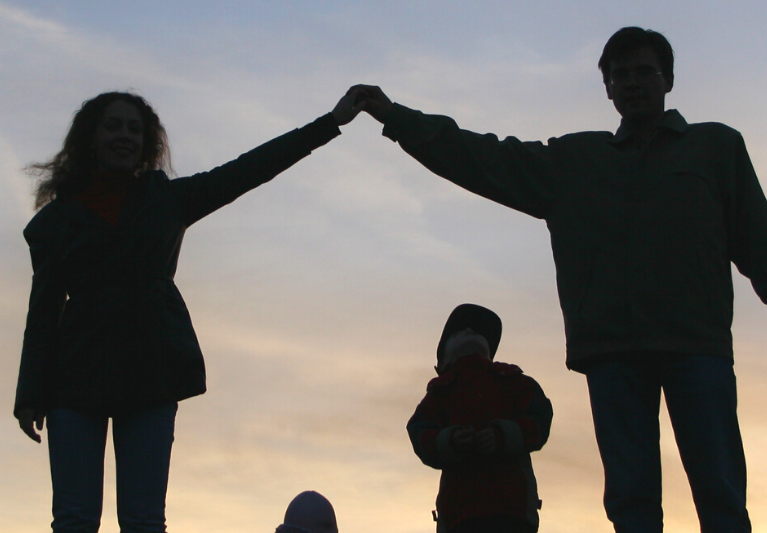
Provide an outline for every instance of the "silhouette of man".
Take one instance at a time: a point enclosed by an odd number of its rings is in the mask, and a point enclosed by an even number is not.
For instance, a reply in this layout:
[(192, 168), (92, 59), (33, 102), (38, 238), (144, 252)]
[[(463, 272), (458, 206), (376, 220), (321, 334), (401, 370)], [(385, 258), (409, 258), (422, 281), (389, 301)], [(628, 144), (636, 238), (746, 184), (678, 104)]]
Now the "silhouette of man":
[(299, 494), (291, 501), (286, 510), (283, 524), (276, 529), (276, 533), (338, 533), (337, 521), (332, 504), (322, 495), (314, 491), (306, 491)]
[(663, 531), (658, 417), (660, 396), (663, 391), (703, 532), (751, 532), (746, 506), (746, 467), (737, 418), (731, 328), (733, 304), (731, 261), (749, 279), (760, 298), (767, 303), (767, 204), (739, 132), (718, 123), (688, 124), (677, 110), (665, 110), (665, 96), (673, 89), (673, 52), (666, 38), (654, 31), (633, 27), (619, 30), (608, 40), (599, 63), (608, 97), (622, 118), (618, 132), (583, 132), (550, 139), (547, 144), (479, 134), (460, 129), (450, 117), (423, 114), (391, 102), (378, 87), (360, 86), (367, 96), (366, 111), (385, 125), (383, 133), (430, 170), (470, 191), (548, 222), (557, 274), (557, 284), (565, 325), (568, 367), (587, 376), (595, 430), (605, 473), (605, 508), (618, 533), (655, 533)]

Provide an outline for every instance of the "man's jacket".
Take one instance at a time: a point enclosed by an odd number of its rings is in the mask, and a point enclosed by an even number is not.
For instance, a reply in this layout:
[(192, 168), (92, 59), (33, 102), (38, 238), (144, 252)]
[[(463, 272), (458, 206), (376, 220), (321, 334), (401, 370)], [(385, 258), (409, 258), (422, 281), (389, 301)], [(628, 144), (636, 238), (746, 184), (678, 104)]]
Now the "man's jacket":
[(568, 367), (578, 370), (591, 356), (620, 352), (660, 351), (732, 357), (733, 297), (731, 262), (749, 279), (760, 298), (767, 302), (767, 203), (739, 132), (718, 123), (688, 124), (676, 110), (668, 111), (660, 128), (646, 146), (632, 150), (630, 133), (623, 125), (615, 135), (608, 132), (583, 132), (550, 139), (547, 144), (462, 131), (450, 117), (427, 115), (395, 104), (387, 119), (383, 132), (431, 171), (475, 193), (538, 218), (545, 219), (549, 229), (566, 332)]

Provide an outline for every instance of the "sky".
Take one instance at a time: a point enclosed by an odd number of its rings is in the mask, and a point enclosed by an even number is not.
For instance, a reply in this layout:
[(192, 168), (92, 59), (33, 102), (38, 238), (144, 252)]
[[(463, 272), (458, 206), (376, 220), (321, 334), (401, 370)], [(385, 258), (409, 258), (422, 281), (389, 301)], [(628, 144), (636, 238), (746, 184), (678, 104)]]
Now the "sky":
[[(381, 134), (381, 125), (362, 114), (336, 139), (273, 180), (189, 228), (175, 279), (190, 310), (207, 363), (209, 393), (180, 403), (167, 500), (168, 531), (236, 533), (274, 531), (292, 497), (306, 489), (318, 490), (334, 502), (341, 532), (430, 533), (439, 472), (422, 465), (411, 449), (404, 427), (433, 375), (436, 344), (449, 311), (462, 302), (474, 302), (494, 309), (505, 323), (497, 360), (516, 363), (539, 382), (553, 403), (555, 414), (549, 443), (532, 457), (542, 500), (541, 532), (602, 533), (612, 530), (601, 505), (603, 478), (590, 415), (585, 379), (564, 366), (564, 336), (546, 224), (475, 196), (429, 173)], [(209, 169), (327, 112), (353, 83), (378, 84), (393, 100), (422, 111), (452, 116), (464, 128), (534, 141), (582, 130), (616, 130), (620, 119), (605, 94), (596, 64), (605, 41), (621, 26), (638, 25), (664, 32), (676, 51), (675, 86), (666, 103), (692, 122), (721, 121), (742, 132), (758, 175), (767, 178), (767, 31), (767, 3), (752, 1), (482, 1), (194, 1), (0, 0), (0, 369), (0, 502), (0, 532), (41, 532), (50, 521), (50, 488), (46, 444), (35, 444), (20, 431), (12, 411), (31, 275), (29, 256), (21, 232), (32, 215), (32, 180), (21, 169), (58, 151), (74, 111), (87, 99), (108, 90), (135, 90), (153, 103), (168, 131), (178, 177)], [(767, 377), (767, 310), (737, 271), (734, 332), (740, 420), (749, 471), (748, 503), (755, 531), (767, 530), (767, 424), (762, 385)], [(700, 531), (665, 409), (661, 413), (666, 529), (682, 533)], [(113, 460), (108, 449), (103, 533), (116, 533)]]

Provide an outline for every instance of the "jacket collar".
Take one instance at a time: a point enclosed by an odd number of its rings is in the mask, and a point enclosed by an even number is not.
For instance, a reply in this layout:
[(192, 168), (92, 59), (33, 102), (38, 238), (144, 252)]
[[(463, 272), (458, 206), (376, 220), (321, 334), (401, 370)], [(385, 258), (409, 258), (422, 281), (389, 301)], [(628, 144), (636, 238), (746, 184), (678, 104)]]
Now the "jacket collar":
[[(667, 129), (678, 133), (682, 133), (688, 128), (688, 124), (682, 115), (675, 109), (671, 109), (664, 112), (664, 117), (659, 127), (660, 128)], [(632, 135), (632, 130), (623, 120), (621, 123), (613, 138), (608, 142), (615, 143), (621, 143)]]
[(445, 386), (456, 380), (460, 375), (473, 372), (487, 372), (499, 376), (512, 376), (524, 373), (517, 365), (502, 362), (486, 360), (486, 359), (474, 356), (469, 356), (458, 360), (453, 365), (449, 370), (430, 381), (427, 386), (427, 390), (431, 390), (432, 387)]
[(87, 226), (96, 226), (114, 231), (119, 227), (125, 224), (125, 222), (139, 206), (142, 201), (145, 194), (149, 176), (147, 172), (135, 178), (136, 182), (129, 189), (119, 215), (117, 226), (113, 226), (91, 209), (81, 202), (72, 197), (70, 194), (60, 194), (56, 199), (64, 209), (68, 210), (70, 214), (79, 224)]

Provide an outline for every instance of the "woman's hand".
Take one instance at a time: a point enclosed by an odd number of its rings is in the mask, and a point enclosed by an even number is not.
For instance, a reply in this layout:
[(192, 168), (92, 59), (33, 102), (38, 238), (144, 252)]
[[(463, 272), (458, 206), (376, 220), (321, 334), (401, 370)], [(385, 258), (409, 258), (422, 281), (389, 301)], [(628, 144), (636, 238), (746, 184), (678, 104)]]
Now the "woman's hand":
[(35, 425), (38, 431), (43, 430), (43, 425), (45, 414), (33, 408), (27, 408), (19, 410), (19, 425), (23, 432), (33, 440), (39, 443), (41, 442), (41, 437), (35, 430)]
[(353, 120), (366, 106), (365, 94), (363, 90), (360, 86), (356, 86), (349, 89), (345, 95), (341, 98), (331, 113), (339, 126), (347, 124)]

